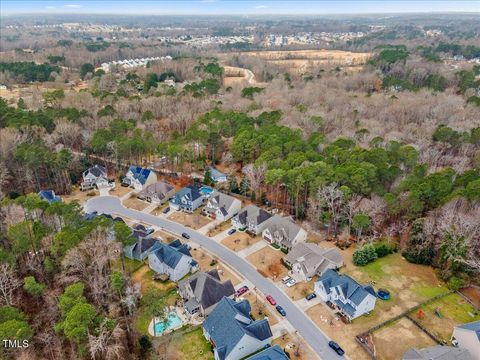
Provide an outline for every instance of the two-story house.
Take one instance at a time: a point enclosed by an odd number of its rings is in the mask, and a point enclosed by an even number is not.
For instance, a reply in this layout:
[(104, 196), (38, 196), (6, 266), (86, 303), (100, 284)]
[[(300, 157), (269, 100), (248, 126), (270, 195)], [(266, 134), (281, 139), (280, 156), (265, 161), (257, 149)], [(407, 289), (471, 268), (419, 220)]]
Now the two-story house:
[(200, 193), (199, 189), (192, 185), (188, 185), (173, 195), (169, 203), (171, 208), (175, 210), (181, 210), (187, 212), (192, 212), (196, 210), (203, 202), (204, 198), (202, 194)]
[(136, 166), (131, 166), (122, 181), (123, 184), (131, 187), (138, 191), (145, 189), (148, 185), (153, 184), (157, 182), (157, 177), (154, 171)]
[(124, 247), (124, 253), (126, 257), (133, 260), (144, 261), (148, 256), (152, 252), (160, 248), (160, 241), (157, 239), (149, 237), (139, 237), (133, 245), (128, 245)]
[(147, 186), (139, 193), (138, 198), (148, 201), (153, 203), (162, 204), (169, 200), (173, 196), (175, 192), (175, 187), (168, 183), (161, 181), (151, 184)]
[(376, 298), (376, 294), (373, 288), (369, 285), (361, 285), (349, 276), (340, 274), (336, 270), (328, 269), (319, 279), (314, 286), (314, 291), (323, 301), (332, 303), (347, 319), (352, 320), (373, 310), (375, 306)]
[(231, 218), (239, 212), (241, 208), (241, 201), (231, 196), (216, 191), (211, 194), (208, 200), (206, 205), (203, 210), (204, 213), (213, 218), (218, 220), (225, 221)]
[(271, 214), (264, 210), (254, 205), (249, 205), (244, 208), (236, 215), (231, 219), (232, 226), (240, 230), (245, 230), (250, 233), (256, 235), (260, 234), (264, 230), (268, 223), (268, 221), (272, 216)]
[(156, 273), (162, 275), (167, 275), (171, 281), (178, 281), (189, 273), (192, 273), (198, 270), (198, 264), (191, 256), (188, 246), (181, 243), (178, 239), (169, 244), (160, 243), (160, 247), (148, 255), (149, 267)]
[(94, 165), (82, 173), (82, 182), (79, 188), (83, 191), (91, 189), (95, 187), (99, 188), (100, 187), (108, 186), (109, 182), (106, 167), (98, 165)]
[(227, 297), (223, 297), (208, 317), (203, 324), (203, 333), (206, 339), (211, 342), (214, 348), (214, 356), (215, 360), (239, 360), (263, 348), (267, 345), (271, 343), (273, 336), (267, 318), (259, 320), (252, 320), (250, 303), (246, 300), (237, 302)]
[(210, 166), (205, 170), (210, 172), (210, 176), (215, 183), (223, 183), (228, 181), (227, 175), (223, 173), (214, 167)]
[(196, 314), (200, 314), (205, 317), (211, 313), (219, 301), (224, 297), (233, 298), (235, 291), (233, 284), (230, 280), (223, 282), (220, 279), (219, 272), (215, 269), (205, 272), (199, 272), (179, 282), (178, 287), (178, 294), (185, 300), (184, 307), (185, 312), (188, 316), (192, 316)]
[(480, 360), (480, 320), (472, 322), (458, 325), (454, 327), (452, 338), (452, 344), (460, 348), (467, 350), (470, 354), (473, 360)]
[(48, 202), (50, 204), (57, 202), (62, 202), (62, 200), (60, 196), (57, 196), (53, 190), (41, 190), (37, 195), (43, 200)]
[(276, 214), (270, 219), (269, 218), (267, 225), (262, 233), (262, 238), (271, 244), (276, 244), (289, 250), (298, 243), (307, 241), (307, 232), (292, 220)]

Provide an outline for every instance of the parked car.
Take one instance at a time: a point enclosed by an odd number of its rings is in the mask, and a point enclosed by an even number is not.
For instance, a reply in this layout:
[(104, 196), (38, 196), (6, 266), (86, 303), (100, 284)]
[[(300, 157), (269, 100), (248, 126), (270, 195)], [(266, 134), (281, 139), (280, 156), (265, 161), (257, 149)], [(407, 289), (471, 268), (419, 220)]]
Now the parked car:
[(190, 235), (186, 233), (182, 233), (182, 237), (186, 239), (190, 239)]
[(166, 214), (170, 211), (170, 207), (166, 207), (162, 212), (164, 213), (162, 214)]
[(236, 231), (236, 229), (231, 229), (226, 233), (229, 235), (231, 235), (235, 233)]
[(282, 283), (286, 284), (286, 283), (292, 279), (290, 276), (285, 276), (287, 277), (282, 278)]
[(335, 341), (331, 341), (330, 340), (329, 345), (338, 355), (343, 356), (345, 352), (344, 351)]
[(242, 295), (248, 291), (249, 290), (248, 285), (247, 287), (246, 285), (242, 287), (235, 291), (235, 297), (238, 297)]
[(268, 295), (266, 298), (270, 304), (274, 306), (276, 305), (276, 301), (274, 299), (271, 295)]
[(277, 304), (276, 309), (282, 316), (286, 316), (286, 311), (284, 310), (282, 306), (278, 305)]
[(315, 293), (311, 293), (306, 296), (306, 300), (309, 301), (317, 297), (317, 295)]
[(296, 284), (296, 280), (294, 279), (290, 279), (286, 284), (287, 287), (291, 287), (295, 285)]
[(377, 293), (377, 297), (381, 299), (382, 300), (389, 300), (390, 298), (390, 292), (388, 290), (384, 289), (379, 289)]

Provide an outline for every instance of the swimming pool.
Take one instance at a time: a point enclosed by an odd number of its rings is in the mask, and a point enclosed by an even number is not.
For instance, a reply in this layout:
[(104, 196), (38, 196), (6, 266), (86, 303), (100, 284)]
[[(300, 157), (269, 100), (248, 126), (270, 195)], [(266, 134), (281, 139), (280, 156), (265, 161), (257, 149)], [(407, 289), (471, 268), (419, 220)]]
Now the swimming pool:
[(199, 190), (201, 194), (205, 196), (209, 196), (214, 190), (213, 188), (206, 186), (202, 186)]
[(182, 324), (182, 321), (176, 312), (170, 312), (168, 315), (168, 321), (164, 323), (165, 322), (161, 322), (155, 323), (155, 335), (158, 336), (160, 335), (167, 330), (170, 329), (176, 328)]

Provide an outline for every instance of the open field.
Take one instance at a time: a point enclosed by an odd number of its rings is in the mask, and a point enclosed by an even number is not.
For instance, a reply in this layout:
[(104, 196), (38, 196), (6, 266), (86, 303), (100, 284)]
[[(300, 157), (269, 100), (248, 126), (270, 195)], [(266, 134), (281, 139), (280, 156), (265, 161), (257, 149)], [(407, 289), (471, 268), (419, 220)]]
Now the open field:
[(123, 205), (126, 207), (140, 211), (144, 210), (149, 205), (147, 202), (140, 200), (134, 195), (123, 201)]
[(261, 235), (252, 237), (245, 232), (240, 232), (238, 231), (233, 234), (229, 236), (222, 240), (222, 244), (224, 245), (233, 251), (239, 251), (258, 242), (262, 240)]
[(198, 210), (191, 214), (180, 211), (176, 211), (171, 214), (167, 219), (174, 221), (183, 225), (191, 228), (195, 230), (199, 229), (208, 224), (212, 220), (201, 214)]
[(287, 268), (281, 264), (281, 259), (286, 255), (282, 252), (276, 250), (268, 246), (248, 256), (246, 260), (250, 262), (261, 274), (274, 280), (279, 279), (286, 276), (288, 272)]
[(295, 360), (314, 360), (319, 359), (317, 355), (311, 351), (304, 341), (298, 335), (287, 333), (286, 334), (277, 338), (273, 340), (272, 345), (279, 345), (284, 351), (290, 355), (290, 359)]
[(160, 354), (165, 354), (167, 359), (172, 360), (182, 360), (186, 359), (205, 360), (213, 360), (214, 356), (211, 350), (212, 346), (203, 336), (202, 328), (198, 327), (190, 331), (174, 332), (168, 335), (163, 340), (165, 340), (157, 349)]
[[(457, 294), (451, 294), (425, 306), (422, 309), (424, 313), (424, 319), (418, 319), (417, 315), (419, 311), (410, 315), (423, 325), (429, 331), (442, 340), (448, 343), (452, 335), (454, 326), (460, 324), (478, 320), (480, 320), (480, 313), (476, 313), (473, 307), (465, 300)], [(442, 319), (435, 314), (435, 310), (438, 310), (442, 317)]]
[(62, 198), (65, 203), (69, 203), (74, 201), (78, 201), (81, 205), (83, 204), (89, 199), (95, 196), (99, 196), (99, 191), (95, 189), (90, 190), (86, 191), (80, 191), (78, 187), (79, 186), (73, 186), (71, 194), (67, 195), (61, 195)]
[(212, 265), (213, 258), (202, 250), (200, 249), (192, 249), (191, 253), (193, 258), (199, 263), (199, 267), (201, 271), (208, 271), (216, 268), (219, 272), (221, 281), (231, 280), (234, 286), (240, 283), (241, 279), (236, 275), (226, 268), (221, 262), (216, 262), (218, 263)]
[(399, 319), (400, 320), (373, 333), (373, 341), (375, 345), (376, 354), (378, 358), (383, 360), (396, 359), (401, 359), (407, 350), (412, 347), (422, 348), (437, 345), (427, 334), (422, 331), (412, 322), (406, 318)]
[(261, 294), (256, 297), (254, 291), (250, 291), (245, 294), (242, 297), (246, 299), (250, 302), (251, 308), (251, 313), (255, 320), (263, 319), (266, 315), (268, 317), (270, 326), (275, 325), (278, 321), (277, 317), (272, 312), (276, 311), (266, 300)]
[(133, 189), (129, 187), (123, 187), (119, 184), (121, 183), (116, 182), (116, 186), (115, 188), (110, 190), (109, 193), (109, 195), (114, 196), (121, 197), (132, 191), (133, 191)]

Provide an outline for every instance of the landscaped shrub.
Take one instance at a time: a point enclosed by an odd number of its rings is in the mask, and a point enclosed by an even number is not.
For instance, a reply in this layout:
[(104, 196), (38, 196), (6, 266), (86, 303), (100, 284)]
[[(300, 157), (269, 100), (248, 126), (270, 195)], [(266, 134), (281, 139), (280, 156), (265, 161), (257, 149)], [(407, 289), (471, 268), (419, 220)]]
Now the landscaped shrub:
[(452, 290), (456, 291), (465, 286), (465, 284), (464, 280), (455, 276), (451, 277), (447, 284), (447, 287)]
[(397, 250), (396, 246), (393, 244), (387, 242), (382, 241), (374, 243), (375, 252), (376, 252), (378, 258), (391, 254)]
[(377, 254), (375, 250), (375, 247), (371, 244), (367, 244), (362, 247), (354, 252), (353, 255), (353, 263), (357, 266), (364, 266), (373, 261), (377, 259)]
[(274, 248), (276, 249), (280, 249), (280, 246), (279, 245), (275, 243), (271, 243), (270, 245)]
[(281, 250), (284, 254), (288, 254), (288, 252), (289, 252), (287, 248), (281, 248)]

